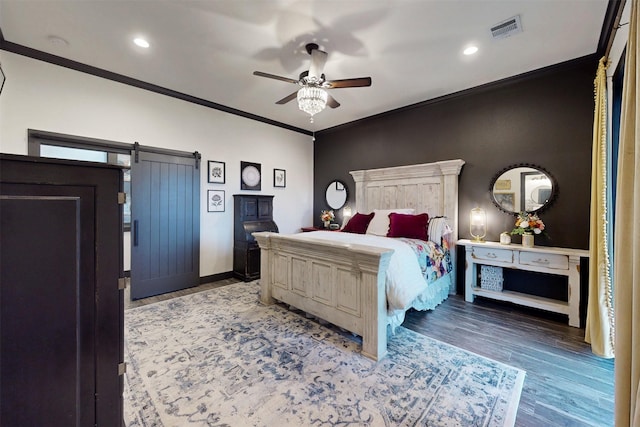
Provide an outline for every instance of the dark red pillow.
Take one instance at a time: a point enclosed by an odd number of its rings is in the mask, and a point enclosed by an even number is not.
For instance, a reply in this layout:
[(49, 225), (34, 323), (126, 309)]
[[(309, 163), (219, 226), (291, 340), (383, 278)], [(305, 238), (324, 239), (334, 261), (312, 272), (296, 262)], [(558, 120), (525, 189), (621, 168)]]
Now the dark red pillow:
[(373, 212), (369, 214), (364, 214), (356, 213), (348, 222), (342, 230), (344, 232), (354, 233), (361, 234), (365, 234), (369, 224), (373, 218), (376, 213)]
[(416, 215), (412, 215), (396, 213), (390, 213), (389, 216), (390, 222), (389, 231), (386, 237), (401, 237), (425, 240), (426, 242), (428, 239), (427, 231), (428, 221), (428, 214), (424, 213)]

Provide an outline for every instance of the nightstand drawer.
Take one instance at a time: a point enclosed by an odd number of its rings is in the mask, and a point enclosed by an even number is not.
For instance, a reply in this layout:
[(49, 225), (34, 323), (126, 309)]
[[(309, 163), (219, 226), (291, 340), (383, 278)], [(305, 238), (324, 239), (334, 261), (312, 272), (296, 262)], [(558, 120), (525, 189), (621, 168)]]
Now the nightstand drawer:
[(568, 256), (565, 255), (520, 251), (520, 264), (562, 270), (568, 270), (569, 266), (569, 261)]
[(513, 263), (513, 252), (510, 250), (490, 248), (488, 247), (486, 248), (475, 246), (472, 249), (472, 254), (474, 258), (480, 260), (493, 261), (497, 261), (507, 263)]

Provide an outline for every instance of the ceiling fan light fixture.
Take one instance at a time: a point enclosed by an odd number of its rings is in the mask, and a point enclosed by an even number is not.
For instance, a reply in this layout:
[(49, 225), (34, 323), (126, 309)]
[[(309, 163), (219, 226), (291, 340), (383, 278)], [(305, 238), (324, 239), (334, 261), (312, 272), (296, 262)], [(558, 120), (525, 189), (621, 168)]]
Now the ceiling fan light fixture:
[(305, 112), (311, 116), (311, 122), (313, 122), (313, 116), (323, 110), (326, 106), (328, 95), (324, 89), (314, 86), (305, 86), (298, 90), (297, 97), (299, 109)]

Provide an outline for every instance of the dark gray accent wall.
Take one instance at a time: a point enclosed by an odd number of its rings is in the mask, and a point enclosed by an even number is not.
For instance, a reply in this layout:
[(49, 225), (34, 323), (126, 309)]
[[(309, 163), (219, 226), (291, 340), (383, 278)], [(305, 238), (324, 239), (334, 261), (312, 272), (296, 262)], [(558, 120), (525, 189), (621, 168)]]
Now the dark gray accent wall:
[(509, 79), (317, 133), (314, 150), (314, 224), (320, 226), (319, 211), (327, 208), (324, 196), (326, 187), (331, 180), (340, 179), (348, 185), (350, 205), (355, 207), (354, 183), (348, 171), (405, 165), (460, 158), (466, 161), (459, 180), (459, 238), (469, 238), (469, 210), (479, 205), (488, 213), (488, 240), (499, 240), (499, 233), (513, 229), (514, 217), (498, 210), (490, 200), (489, 185), (493, 176), (508, 165), (519, 163), (537, 164), (548, 170), (558, 180), (559, 192), (554, 204), (541, 214), (551, 239), (536, 238), (537, 245), (588, 249), (589, 235), (590, 184), (593, 113), (593, 84), (598, 59), (593, 55)]

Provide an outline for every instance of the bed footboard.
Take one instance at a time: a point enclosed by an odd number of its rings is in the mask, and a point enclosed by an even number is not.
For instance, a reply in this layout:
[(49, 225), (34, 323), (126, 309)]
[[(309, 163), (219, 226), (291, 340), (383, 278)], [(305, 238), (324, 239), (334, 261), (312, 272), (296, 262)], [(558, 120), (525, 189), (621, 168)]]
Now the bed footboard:
[(393, 250), (369, 246), (344, 244), (321, 241), (310, 241), (276, 233), (260, 232), (253, 234), (261, 249), (261, 303), (272, 304), (276, 300), (286, 303), (361, 336), (363, 341), (362, 354), (377, 361), (386, 355), (387, 348), (387, 330), (385, 281), (386, 273)]

